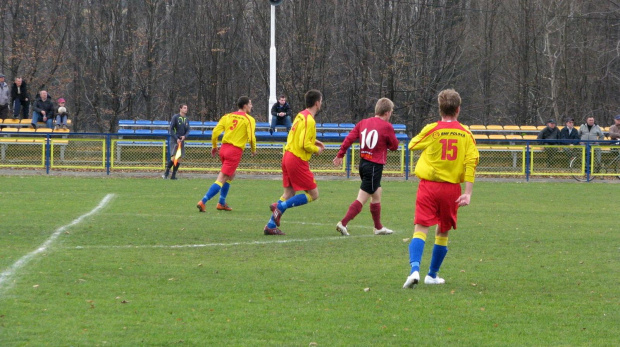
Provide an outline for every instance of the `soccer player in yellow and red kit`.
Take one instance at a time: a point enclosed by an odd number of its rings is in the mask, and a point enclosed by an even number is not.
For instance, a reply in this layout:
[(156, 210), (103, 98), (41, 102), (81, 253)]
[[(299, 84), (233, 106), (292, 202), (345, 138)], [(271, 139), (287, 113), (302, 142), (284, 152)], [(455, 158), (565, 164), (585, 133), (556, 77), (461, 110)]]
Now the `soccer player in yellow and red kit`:
[[(297, 114), (287, 138), (287, 143), (282, 161), (282, 171), (284, 192), (279, 201), (271, 205), (272, 215), (264, 230), (264, 235), (286, 235), (279, 228), (281, 215), (289, 208), (304, 205), (318, 199), (319, 195), (317, 185), (308, 163), (313, 154), (321, 154), (325, 147), (322, 142), (316, 139), (316, 123), (314, 118), (321, 108), (322, 102), (322, 94), (317, 90), (310, 90), (305, 95), (305, 103), (307, 108)], [(304, 193), (295, 195), (295, 191), (304, 191)]]
[[(219, 193), (220, 197), (219, 202), (216, 206), (217, 210), (231, 211), (232, 210), (225, 201), (229, 190), (230, 184), (235, 175), (235, 172), (240, 162), (246, 143), (250, 142), (251, 152), (253, 156), (256, 154), (255, 119), (249, 115), (252, 109), (252, 102), (248, 97), (242, 96), (237, 100), (238, 111), (226, 114), (222, 117), (214, 129), (212, 135), (212, 149), (211, 154), (215, 157), (219, 150), (220, 159), (222, 163), (222, 167), (215, 182), (211, 186), (202, 199), (197, 203), (197, 207), (200, 212), (205, 212), (205, 203)], [(218, 137), (224, 131), (221, 149), (218, 146)]]
[[(410, 150), (423, 150), (415, 168), (415, 174), (420, 180), (417, 195), (414, 222), (414, 234), (409, 246), (411, 272), (402, 288), (413, 288), (419, 281), (420, 264), (428, 231), (430, 226), (437, 225), (435, 240), (429, 271), (424, 280), (424, 284), (442, 284), (446, 281), (436, 275), (448, 251), (448, 230), (457, 228), (457, 211), (459, 207), (469, 205), (479, 156), (475, 141), (470, 131), (464, 128), (457, 120), (460, 112), (461, 100), (460, 95), (452, 88), (440, 92), (438, 98), (441, 120), (424, 127), (420, 133), (411, 140), (408, 146)], [(461, 192), (461, 185), (465, 181), (465, 193)]]
[(370, 210), (374, 224), (374, 235), (392, 234), (393, 231), (383, 226), (380, 219), (382, 190), (381, 185), (382, 171), (387, 159), (387, 150), (395, 150), (399, 147), (393, 126), (389, 122), (394, 106), (393, 102), (387, 98), (380, 98), (376, 104), (375, 109), (375, 116), (360, 121), (346, 137), (333, 161), (334, 165), (342, 166), (342, 159), (353, 142), (360, 138), (360, 158), (359, 170), (362, 181), (356, 200), (349, 207), (345, 216), (336, 226), (336, 230), (344, 236), (349, 236), (347, 223), (360, 213), (363, 206), (370, 197)]

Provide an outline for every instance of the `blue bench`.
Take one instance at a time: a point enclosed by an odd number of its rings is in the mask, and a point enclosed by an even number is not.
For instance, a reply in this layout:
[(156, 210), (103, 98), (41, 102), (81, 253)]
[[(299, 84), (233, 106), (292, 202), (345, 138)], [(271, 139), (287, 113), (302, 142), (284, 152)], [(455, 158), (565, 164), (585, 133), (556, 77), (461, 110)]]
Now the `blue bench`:
[[(196, 122), (200, 124), (198, 126), (203, 128), (205, 130), (212, 130), (216, 127), (218, 122), (212, 121), (207, 121), (203, 122)], [(190, 120), (190, 127), (192, 127), (194, 126), (192, 122)]]
[[(341, 137), (341, 134), (337, 132), (324, 132), (320, 137), (320, 138), (326, 141), (339, 141), (342, 139), (344, 139), (344, 137)], [(319, 138), (319, 134), (317, 132), (317, 138)]]
[(396, 133), (404, 133), (406, 130), (406, 125), (404, 124), (393, 124), (393, 127)]
[[(162, 130), (169, 127), (169, 121), (163, 120), (119, 120), (119, 132), (132, 129), (151, 130)], [(317, 132), (325, 132), (329, 134), (330, 140), (335, 139), (334, 133), (345, 134), (349, 132), (355, 127), (355, 123), (316, 123)], [(215, 121), (205, 121), (205, 122), (190, 120), (189, 122), (192, 129), (192, 135), (212, 135), (207, 131), (212, 131), (218, 123)], [(393, 127), (398, 136), (399, 140), (405, 140), (407, 128), (405, 124), (393, 124)], [(257, 136), (265, 137), (265, 134), (259, 134), (261, 131), (268, 132), (271, 124), (267, 122), (256, 122), (256, 130)], [(286, 131), (280, 131), (286, 128), (284, 125), (276, 125), (275, 139), (279, 139), (286, 136)], [(159, 131), (155, 134), (164, 134)], [(138, 134), (146, 134), (146, 132), (141, 132)], [(269, 139), (274, 139), (273, 137), (266, 137)], [(339, 139), (345, 138), (338, 136)]]
[(148, 127), (152, 126), (152, 121), (148, 120), (136, 120), (135, 123), (136, 126), (139, 127)]
[(324, 123), (320, 124), (317, 124), (317, 130), (328, 131), (338, 131), (339, 129), (339, 124), (337, 123)]

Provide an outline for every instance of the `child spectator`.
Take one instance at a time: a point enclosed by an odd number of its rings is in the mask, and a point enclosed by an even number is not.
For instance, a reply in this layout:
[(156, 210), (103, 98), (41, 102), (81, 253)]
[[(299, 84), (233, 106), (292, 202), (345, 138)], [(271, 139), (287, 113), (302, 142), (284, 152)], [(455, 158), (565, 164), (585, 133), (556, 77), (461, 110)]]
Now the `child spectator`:
[(56, 114), (55, 127), (55, 129), (60, 129), (61, 126), (62, 128), (63, 129), (67, 129), (67, 123), (68, 115), (67, 110), (65, 106), (65, 100), (64, 98), (60, 98), (56, 101), (58, 102), (58, 106)]

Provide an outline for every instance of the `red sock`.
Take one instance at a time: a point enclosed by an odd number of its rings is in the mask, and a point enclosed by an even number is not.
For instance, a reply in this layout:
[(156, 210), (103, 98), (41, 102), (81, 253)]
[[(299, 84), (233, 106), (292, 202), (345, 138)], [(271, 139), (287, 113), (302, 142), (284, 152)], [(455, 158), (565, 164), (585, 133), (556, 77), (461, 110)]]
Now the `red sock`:
[(349, 207), (349, 208), (345, 216), (341, 221), (342, 225), (346, 226), (350, 220), (354, 219), (361, 211), (363, 206), (358, 200), (355, 200)]
[(381, 204), (379, 203), (371, 203), (370, 206), (370, 210), (375, 227), (375, 229), (382, 229), (383, 227), (380, 220), (381, 210)]

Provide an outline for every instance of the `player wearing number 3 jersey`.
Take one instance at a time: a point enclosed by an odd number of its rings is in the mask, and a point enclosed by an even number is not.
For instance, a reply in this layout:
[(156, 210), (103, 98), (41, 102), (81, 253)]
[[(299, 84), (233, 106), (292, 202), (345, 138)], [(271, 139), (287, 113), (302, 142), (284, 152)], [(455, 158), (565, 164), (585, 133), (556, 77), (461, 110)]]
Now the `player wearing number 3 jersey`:
[[(205, 203), (219, 193), (220, 197), (219, 202), (216, 206), (217, 210), (232, 211), (226, 202), (227, 193), (243, 154), (246, 145), (249, 141), (252, 155), (256, 154), (255, 119), (249, 115), (253, 107), (250, 98), (243, 96), (237, 100), (238, 111), (225, 114), (220, 120), (214, 129), (212, 135), (212, 149), (211, 153), (214, 158), (219, 149), (219, 156), (222, 163), (222, 168), (216, 180), (211, 186), (202, 199), (197, 203), (197, 207), (200, 212), (205, 212)], [(218, 146), (218, 137), (224, 131), (221, 149)]]
[[(269, 205), (272, 214), (263, 231), (265, 235), (286, 235), (279, 228), (281, 218), (285, 211), (290, 208), (302, 206), (317, 200), (319, 196), (318, 188), (313, 174), (310, 170), (309, 161), (312, 156), (321, 154), (325, 148), (324, 144), (316, 138), (316, 126), (315, 117), (321, 109), (323, 100), (321, 92), (317, 90), (309, 90), (305, 95), (305, 101), (306, 109), (297, 114), (287, 138), (287, 142), (282, 160), (282, 183), (284, 190), (278, 202)], [(303, 191), (303, 193), (294, 194), (298, 191)]]
[[(415, 174), (420, 180), (417, 195), (414, 220), (414, 232), (409, 248), (411, 272), (402, 288), (412, 288), (418, 283), (420, 264), (428, 231), (430, 226), (437, 225), (435, 240), (429, 271), (424, 281), (427, 284), (442, 284), (446, 281), (436, 275), (448, 251), (448, 230), (457, 228), (457, 211), (459, 207), (469, 205), (473, 188), (476, 167), (479, 159), (479, 154), (472, 134), (457, 121), (460, 112), (461, 98), (455, 90), (449, 89), (441, 91), (438, 98), (441, 121), (426, 125), (419, 134), (413, 138), (409, 144), (409, 150), (422, 150), (415, 169)], [(465, 192), (461, 193), (461, 184), (465, 181)]]
[(382, 190), (381, 185), (382, 171), (387, 159), (387, 150), (395, 150), (399, 147), (393, 127), (389, 121), (393, 111), (394, 105), (390, 99), (382, 98), (376, 103), (375, 116), (360, 121), (346, 137), (333, 161), (334, 165), (342, 166), (342, 159), (353, 142), (359, 139), (359, 146), (360, 158), (359, 170), (362, 181), (357, 197), (350, 206), (345, 216), (336, 226), (336, 230), (345, 236), (349, 235), (347, 227), (348, 222), (360, 213), (364, 204), (370, 198), (370, 210), (374, 224), (374, 234), (379, 235), (391, 234), (392, 230), (385, 228), (381, 223), (380, 217), (381, 213), (381, 200)]

